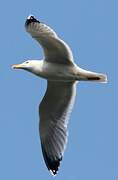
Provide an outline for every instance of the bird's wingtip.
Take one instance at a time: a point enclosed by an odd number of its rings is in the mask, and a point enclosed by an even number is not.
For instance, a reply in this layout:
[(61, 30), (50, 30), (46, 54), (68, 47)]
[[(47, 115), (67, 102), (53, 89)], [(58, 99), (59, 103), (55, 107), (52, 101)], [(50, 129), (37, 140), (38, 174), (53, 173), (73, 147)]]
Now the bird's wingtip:
[(40, 21), (36, 19), (34, 15), (30, 14), (27, 18), (25, 24), (25, 26), (27, 26), (31, 23), (33, 22), (37, 22), (40, 23)]
[[(56, 176), (59, 170), (60, 162), (62, 159), (62, 157), (57, 159), (58, 160), (52, 160), (46, 155), (45, 154), (44, 158), (46, 165), (52, 176)], [(43, 153), (43, 155), (44, 155), (44, 154)]]
[(50, 157), (45, 150), (45, 149), (42, 143), (41, 142), (43, 156), (44, 158), (45, 163), (47, 167), (51, 174), (51, 175), (56, 176), (58, 172), (61, 160), (62, 160), (62, 154), (59, 158), (53, 159), (50, 158)]
[(27, 18), (28, 19), (30, 19), (35, 16), (33, 14), (29, 14)]
[(52, 176), (56, 176), (57, 174), (57, 172), (55, 171), (49, 170)]
[(48, 161), (48, 166), (47, 166), (52, 176), (56, 176), (59, 170), (60, 162), (62, 159), (59, 159), (55, 161), (50, 162), (52, 161)]

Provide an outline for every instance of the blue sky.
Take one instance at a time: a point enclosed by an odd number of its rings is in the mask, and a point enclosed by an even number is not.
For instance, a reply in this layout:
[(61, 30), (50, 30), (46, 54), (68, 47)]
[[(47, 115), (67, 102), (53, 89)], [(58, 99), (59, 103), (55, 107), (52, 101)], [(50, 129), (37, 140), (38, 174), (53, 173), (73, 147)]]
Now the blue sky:
[(25, 32), (24, 25), (25, 19), (29, 14), (33, 14), (41, 20), (51, 26), (70, 46), (73, 51), (75, 62), (83, 68), (99, 72), (107, 72), (109, 83), (107, 84), (88, 83), (82, 82), (78, 84), (76, 102), (74, 107), (69, 125), (69, 139), (67, 148), (58, 174), (55, 179), (59, 180), (66, 179), (70, 180), (74, 179), (87, 180), (105, 180), (118, 179), (118, 124), (118, 103), (117, 96), (118, 92), (117, 77), (118, 55), (118, 13), (117, 9), (118, 5), (118, 0), (66, 0), (54, 1), (38, 0), (30, 1), (26, 0), (16, 1), (15, 0), (9, 1), (5, 0), (1, 2), (0, 19), (0, 40), (1, 47), (0, 51), (1, 56), (0, 67), (0, 123), (0, 179), (7, 180), (7, 179), (18, 180), (34, 180), (44, 179), (51, 180), (52, 177), (47, 170), (43, 161), (40, 145), (38, 130), (38, 105), (41, 100), (46, 88), (46, 81), (34, 76), (28, 72), (20, 71), (14, 71), (10, 68), (11, 64), (18, 63), (27, 59), (42, 58), (42, 50), (34, 40)]

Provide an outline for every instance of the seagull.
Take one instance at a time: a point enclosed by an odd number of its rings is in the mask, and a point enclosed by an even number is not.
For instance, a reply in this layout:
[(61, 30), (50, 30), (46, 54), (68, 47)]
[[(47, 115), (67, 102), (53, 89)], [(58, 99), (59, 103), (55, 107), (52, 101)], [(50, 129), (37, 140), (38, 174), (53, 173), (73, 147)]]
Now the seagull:
[(40, 118), (39, 129), (42, 151), (45, 163), (48, 169), (52, 175), (56, 175), (58, 171), (60, 164), (61, 160), (62, 160), (67, 143), (68, 134), (67, 129), (68, 122), (74, 103), (76, 95), (76, 89), (77, 81), (88, 81), (106, 83), (107, 81), (107, 77), (105, 74), (97, 73), (85, 70), (81, 68), (75, 64), (72, 52), (69, 46), (61, 39), (59, 37), (54, 30), (45, 24), (36, 19), (32, 14), (26, 20), (25, 24), (25, 28), (28, 33), (40, 44), (43, 49), (44, 54), (44, 58), (41, 60), (27, 60), (20, 64), (16, 64), (11, 67), (14, 69), (22, 69), (30, 72), (38, 76), (47, 80), (47, 89), (45, 94), (39, 106), (39, 116)]

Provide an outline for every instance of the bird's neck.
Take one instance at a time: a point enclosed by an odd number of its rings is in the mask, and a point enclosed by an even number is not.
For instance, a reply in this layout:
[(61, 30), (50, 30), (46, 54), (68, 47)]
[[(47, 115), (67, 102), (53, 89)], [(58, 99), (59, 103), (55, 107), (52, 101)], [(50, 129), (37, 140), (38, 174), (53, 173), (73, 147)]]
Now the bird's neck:
[(36, 75), (41, 76), (42, 73), (44, 60), (32, 60), (34, 61), (33, 64), (32, 68), (29, 70), (30, 72)]

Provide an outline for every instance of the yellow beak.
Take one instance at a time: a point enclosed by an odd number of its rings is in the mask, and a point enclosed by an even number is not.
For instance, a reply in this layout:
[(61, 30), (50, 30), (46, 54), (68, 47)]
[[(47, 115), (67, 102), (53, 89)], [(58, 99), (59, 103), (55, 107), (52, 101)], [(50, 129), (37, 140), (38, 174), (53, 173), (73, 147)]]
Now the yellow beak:
[(22, 68), (22, 64), (16, 64), (11, 66), (13, 67), (11, 68), (16, 69), (21, 69)]

